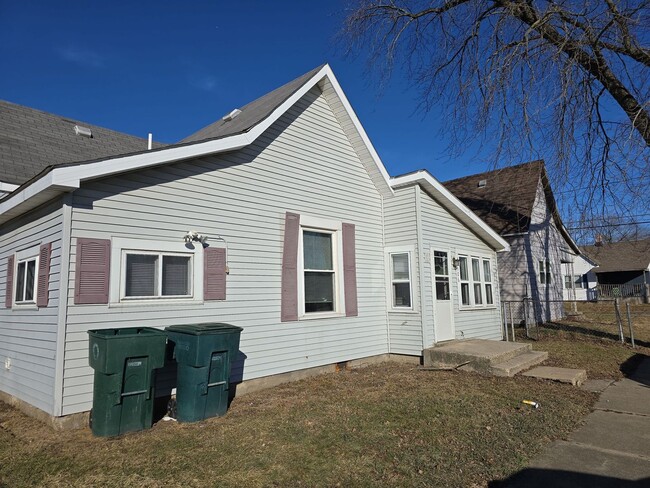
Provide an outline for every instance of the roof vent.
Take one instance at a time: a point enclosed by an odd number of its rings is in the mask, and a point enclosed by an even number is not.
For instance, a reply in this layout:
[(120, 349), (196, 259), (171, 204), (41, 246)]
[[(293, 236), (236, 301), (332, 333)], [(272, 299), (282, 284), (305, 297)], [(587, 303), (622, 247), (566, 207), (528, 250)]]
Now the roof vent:
[(478, 187), (481, 188), (486, 187), (487, 183), (487, 180), (485, 179), (478, 181)]
[(92, 133), (91, 129), (83, 126), (75, 125), (74, 128), (75, 134), (81, 136), (85, 137), (92, 138)]
[(595, 243), (593, 244), (597, 247), (602, 247), (604, 243), (603, 240), (603, 235), (601, 234), (597, 234), (595, 238)]
[(241, 110), (239, 109), (235, 109), (233, 110), (222, 118), (222, 120), (227, 122), (232, 120), (236, 117), (241, 113)]

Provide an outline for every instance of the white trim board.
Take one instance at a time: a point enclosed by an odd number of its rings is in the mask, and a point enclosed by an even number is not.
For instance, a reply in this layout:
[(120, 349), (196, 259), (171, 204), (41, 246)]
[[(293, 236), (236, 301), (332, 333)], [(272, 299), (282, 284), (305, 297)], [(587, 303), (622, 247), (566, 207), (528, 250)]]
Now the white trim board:
[[(270, 114), (247, 132), (218, 139), (174, 146), (127, 156), (119, 156), (88, 163), (55, 167), (34, 181), (16, 189), (0, 203), (0, 224), (22, 214), (43, 202), (43, 192), (62, 193), (72, 191), (80, 187), (82, 182), (89, 180), (121, 173), (208, 155), (240, 149), (251, 144), (311, 89), (324, 80), (328, 81), (342, 104), (371, 157), (372, 161), (385, 183), (385, 189), (377, 188), (385, 196), (393, 193), (388, 174), (383, 163), (376, 152), (366, 133), (344, 94), (329, 65), (325, 65)], [(54, 197), (48, 193), (48, 199)]]
[(390, 181), (393, 188), (403, 187), (415, 184), (419, 184), (455, 217), (469, 228), (493, 248), (496, 252), (509, 251), (511, 246), (497, 233), (448, 190), (426, 170), (421, 170), (414, 173), (392, 178)]

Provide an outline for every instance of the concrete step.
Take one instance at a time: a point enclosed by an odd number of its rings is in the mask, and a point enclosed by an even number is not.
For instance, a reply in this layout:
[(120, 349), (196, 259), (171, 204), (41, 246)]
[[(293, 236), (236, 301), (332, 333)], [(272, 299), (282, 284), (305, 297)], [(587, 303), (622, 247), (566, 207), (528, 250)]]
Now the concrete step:
[(545, 366), (534, 368), (522, 375), (525, 376), (571, 384), (575, 386), (580, 386), (587, 378), (586, 370), (580, 369), (575, 369)]
[(531, 345), (527, 344), (477, 339), (468, 339), (466, 340), (458, 340), (436, 345), (435, 347), (423, 350), (424, 363), (425, 367), (454, 367), (466, 363), (461, 369), (489, 373), (492, 365), (505, 362), (515, 357), (531, 351)]
[(502, 376), (511, 377), (520, 372), (539, 364), (548, 359), (548, 353), (541, 351), (529, 351), (514, 357), (491, 365), (491, 370), (490, 372), (496, 376)]

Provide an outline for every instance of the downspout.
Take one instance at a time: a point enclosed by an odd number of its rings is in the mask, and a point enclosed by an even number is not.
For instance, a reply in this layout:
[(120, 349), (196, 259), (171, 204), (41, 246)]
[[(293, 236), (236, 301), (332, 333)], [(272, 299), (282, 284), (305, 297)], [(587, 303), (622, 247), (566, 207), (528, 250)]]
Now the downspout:
[(428, 348), (432, 341), (429, 341), (427, 323), (428, 325), (428, 310), (425, 299), (425, 252), (423, 247), (422, 226), (421, 199), (421, 192), (420, 187), (417, 183), (414, 187), (415, 195), (416, 221), (417, 247), (418, 266), (419, 276), (419, 302), (421, 317), (422, 343), (422, 349)]

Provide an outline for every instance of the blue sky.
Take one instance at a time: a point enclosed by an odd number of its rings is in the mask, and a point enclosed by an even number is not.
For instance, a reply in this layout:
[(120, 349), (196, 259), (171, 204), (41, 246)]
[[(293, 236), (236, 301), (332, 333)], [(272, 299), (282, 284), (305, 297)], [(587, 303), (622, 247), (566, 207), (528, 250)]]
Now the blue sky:
[(346, 1), (313, 2), (303, 1), (194, 1), (190, 2), (152, 1), (93, 1), (69, 2), (0, 0), (0, 98), (46, 111), (143, 137), (152, 131), (155, 139), (164, 142), (176, 142), (225, 114), (325, 62), (329, 63), (391, 175), (426, 168), (442, 180), (484, 171), (488, 152), (475, 147), (458, 157), (449, 156), (442, 117), (434, 110), (426, 114), (417, 111), (418, 95), (398, 74), (381, 90), (377, 78), (368, 76), (363, 55), (358, 58), (346, 57), (334, 40), (345, 15)]

